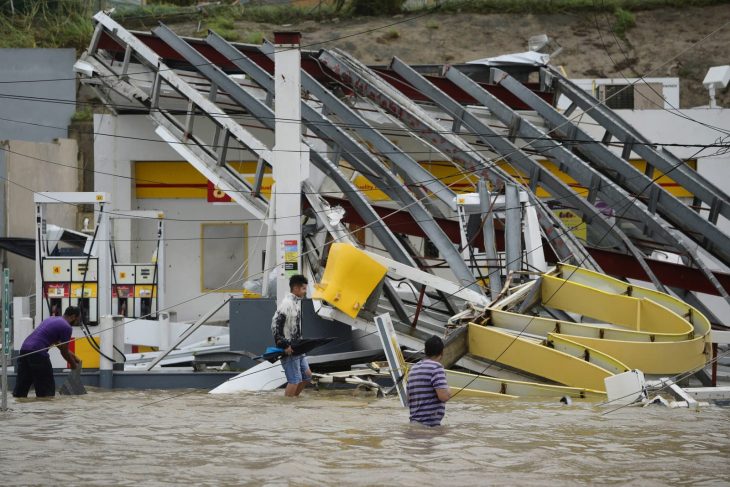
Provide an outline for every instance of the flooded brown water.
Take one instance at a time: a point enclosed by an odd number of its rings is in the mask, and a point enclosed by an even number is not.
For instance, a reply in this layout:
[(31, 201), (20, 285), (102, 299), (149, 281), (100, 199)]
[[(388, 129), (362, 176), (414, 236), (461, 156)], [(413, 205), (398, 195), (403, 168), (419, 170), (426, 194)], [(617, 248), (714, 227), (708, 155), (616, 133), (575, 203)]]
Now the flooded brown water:
[(468, 399), (448, 403), (444, 426), (436, 431), (408, 425), (407, 414), (395, 398), (379, 399), (346, 391), (308, 391), (298, 400), (286, 400), (277, 393), (214, 396), (195, 391), (154, 404), (149, 403), (176, 395), (168, 391), (91, 391), (87, 396), (59, 397), (51, 401), (10, 402), (11, 411), (0, 413), (0, 479), (1, 485), (208, 485), (212, 486), (243, 485), (549, 485), (622, 484), (643, 485), (730, 485), (730, 408), (711, 406), (697, 411), (659, 408), (628, 408), (603, 416), (605, 409), (590, 403), (561, 404)]

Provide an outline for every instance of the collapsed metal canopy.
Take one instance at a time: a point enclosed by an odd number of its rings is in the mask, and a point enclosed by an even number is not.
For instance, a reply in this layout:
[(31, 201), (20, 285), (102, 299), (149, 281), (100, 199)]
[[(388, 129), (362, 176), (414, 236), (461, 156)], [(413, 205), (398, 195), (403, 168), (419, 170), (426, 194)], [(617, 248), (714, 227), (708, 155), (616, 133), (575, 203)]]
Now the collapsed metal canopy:
[[(730, 238), (716, 226), (719, 215), (730, 216), (729, 197), (666, 151), (658, 151), (631, 126), (553, 69), (535, 66), (542, 83), (528, 84), (510, 75), (508, 70), (475, 64), (450, 66), (409, 66), (396, 58), (388, 67), (369, 68), (340, 50), (303, 51), (302, 68), (302, 116), (311, 137), (301, 138), (309, 148), (313, 165), (341, 192), (348, 220), (367, 224), (387, 252), (400, 263), (418, 267), (421, 259), (400, 239), (396, 216), (386, 216), (352, 183), (353, 171), (365, 177), (391, 200), (384, 206), (402, 210), (414, 224), (411, 233), (426, 237), (435, 245), (457, 282), (478, 291), (472, 266), (466, 264), (453, 243), (458, 242), (451, 185), (423, 167), (423, 153), (434, 154), (458, 168), (462, 179), (484, 177), (498, 192), (505, 184), (521, 186), (538, 212), (545, 247), (550, 258), (607, 271), (614, 275), (652, 281), (659, 289), (664, 285), (728, 296), (727, 275), (715, 273), (697, 255), (695, 243), (703, 247), (726, 268), (730, 265)], [(271, 46), (250, 46), (229, 43), (212, 32), (205, 40), (181, 38), (162, 25), (151, 33), (130, 33), (103, 12), (94, 16), (97, 26), (88, 51), (80, 58), (94, 68), (87, 80), (116, 112), (147, 113), (157, 126), (157, 135), (254, 216), (264, 217), (269, 202), (260, 193), (265, 169), (272, 165), (273, 97)], [(705, 203), (708, 215), (699, 213), (663, 189), (653, 178), (653, 170), (672, 173), (673, 180), (692, 195), (696, 206)], [(589, 229), (588, 242), (577, 239), (549, 206), (554, 202), (577, 212)], [(685, 259), (684, 274), (693, 278), (679, 283), (667, 272), (666, 265), (647, 258), (655, 248), (674, 253)], [(229, 165), (233, 148), (244, 150), (259, 162), (252, 184)], [(568, 117), (578, 108), (607, 130), (603, 140), (594, 140)], [(537, 161), (545, 158), (589, 190), (587, 195), (580, 194)], [(644, 175), (628, 163), (632, 151), (645, 159), (651, 171)], [(558, 92), (569, 97), (574, 104), (563, 114), (553, 107)], [(620, 157), (606, 147), (614, 138), (624, 146)], [(599, 199), (616, 210), (610, 216), (595, 207)], [(538, 189), (550, 194), (546, 200), (536, 197)], [(212, 136), (200, 126), (212, 127)]]

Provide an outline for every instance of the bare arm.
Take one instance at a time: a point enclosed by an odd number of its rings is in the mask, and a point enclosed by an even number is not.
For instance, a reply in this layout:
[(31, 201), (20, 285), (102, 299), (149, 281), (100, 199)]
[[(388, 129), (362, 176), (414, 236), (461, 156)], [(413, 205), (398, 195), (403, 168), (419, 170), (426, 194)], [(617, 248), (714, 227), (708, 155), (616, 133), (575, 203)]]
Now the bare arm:
[(439, 366), (439, 368), (435, 374), (432, 380), (432, 384), (439, 400), (442, 402), (447, 402), (451, 396), (450, 391), (445, 374), (443, 367)]
[(69, 350), (68, 343), (64, 343), (57, 345), (62, 356), (65, 359), (71, 364), (71, 368), (74, 369), (81, 365), (81, 361), (74, 353)]

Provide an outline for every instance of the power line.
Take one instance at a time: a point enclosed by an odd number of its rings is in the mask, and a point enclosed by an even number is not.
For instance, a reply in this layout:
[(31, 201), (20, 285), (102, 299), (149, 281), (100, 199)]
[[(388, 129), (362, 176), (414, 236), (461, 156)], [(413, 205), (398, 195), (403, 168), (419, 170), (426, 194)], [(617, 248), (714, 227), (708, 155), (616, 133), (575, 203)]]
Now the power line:
[[(164, 184), (164, 181), (152, 180), (129, 176), (119, 175), (98, 170), (79, 167), (39, 158), (0, 147), (0, 149), (21, 156), (53, 164), (78, 170), (132, 180), (138, 183), (145, 183)], [(167, 142), (157, 139), (149, 139), (145, 138), (103, 133), (99, 132), (91, 132), (98, 136), (106, 136), (115, 138), (147, 141), (167, 144)], [(726, 144), (673, 144), (671, 145), (684, 147), (721, 148), (730, 148), (730, 143)], [(459, 173), (454, 173), (438, 178), (414, 181), (414, 184), (404, 183), (406, 187), (419, 187), (428, 182), (454, 177)], [(541, 137), (539, 138), (525, 138), (526, 141), (546, 140), (550, 140), (563, 143), (567, 142), (569, 143), (582, 144), (584, 141), (576, 139), (572, 141), (565, 139), (558, 140), (547, 137)], [(0, 117), (0, 120), (22, 123), (26, 123), (37, 126), (62, 129), (62, 127), (52, 126), (34, 123), (18, 121)], [(445, 167), (452, 167), (452, 165), (443, 164), (447, 161), (425, 161), (421, 160), (416, 162), (420, 164), (442, 165)], [(379, 178), (381, 177), (377, 174), (351, 168), (353, 172), (357, 172), (366, 177)], [(417, 153), (417, 151), (393, 151), (391, 152), (384, 152), (370, 153), (374, 156), (380, 154), (403, 153), (407, 155)], [(470, 152), (480, 154), (483, 152), (495, 152), (489, 147), (485, 147), (485, 150), (473, 149), (470, 151), (460, 151), (464, 153)], [(339, 153), (335, 151), (327, 151), (329, 152), (317, 151), (329, 155)], [(332, 194), (350, 192), (345, 190), (339, 191), (331, 191)], [(252, 161), (232, 161), (231, 163), (235, 164), (239, 162), (254, 162)], [(384, 186), (382, 185), (378, 188), (392, 188), (392, 186)], [(657, 143), (648, 145), (670, 145)], [(175, 142), (179, 144), (188, 145), (184, 142)], [(324, 194), (324, 192), (317, 192), (317, 194)], [(358, 190), (365, 192), (371, 190)], [(208, 146), (211, 147), (223, 147), (221, 146)], [(480, 133), (476, 136), (482, 136)], [(501, 137), (496, 134), (495, 137)]]
[[(291, 119), (272, 117), (262, 117), (255, 120), (270, 120), (301, 124), (309, 126), (334, 126), (345, 130), (368, 129), (375, 129), (371, 125), (363, 124), (351, 124), (333, 121), (327, 122), (303, 122)], [(717, 142), (705, 144), (674, 142), (634, 142), (633, 145), (654, 147), (658, 146), (669, 147), (696, 148), (730, 148), (730, 141), (725, 143)], [(622, 143), (612, 142), (606, 144), (598, 140), (591, 140), (564, 138), (519, 136), (518, 139), (526, 141), (555, 141), (563, 143), (591, 145), (589, 144), (598, 144), (620, 148), (624, 147)], [(92, 131), (78, 131), (82, 134), (121, 139), (143, 141), (166, 144), (176, 144), (187, 145), (187, 142), (169, 142), (156, 138), (149, 138)], [(21, 120), (0, 117), (1, 121), (62, 130), (68, 130), (69, 126), (65, 127)], [(380, 151), (373, 152), (374, 155), (409, 154), (434, 154), (434, 149), (418, 151), (414, 150)], [(398, 127), (377, 127), (378, 131), (398, 137), (400, 132), (404, 135), (413, 135), (412, 131), (406, 128)], [(506, 135), (487, 133), (469, 133), (480, 139), (504, 139)], [(267, 150), (273, 152), (285, 152), (289, 153), (310, 152), (306, 149), (302, 151), (268, 148), (244, 148), (244, 150)], [(221, 144), (206, 144), (202, 143), (198, 146), (213, 149), (225, 147)], [(241, 126), (274, 131), (265, 127), (245, 124), (237, 121)], [(307, 134), (303, 137), (325, 141), (330, 140), (319, 136)], [(437, 134), (460, 134), (447, 130), (433, 132)], [(507, 128), (500, 125), (490, 125), (494, 128), (507, 130)], [(52, 101), (39, 100), (45, 103), (55, 103)], [(475, 149), (467, 152), (482, 152)], [(416, 161), (423, 163), (432, 163), (429, 161)], [(335, 154), (335, 151), (330, 151), (326, 154)], [(146, 114), (139, 114), (139, 116), (146, 116)], [(478, 145), (477, 141), (471, 145)], [(236, 119), (232, 115), (230, 119)], [(4, 98), (1, 93), (0, 98)]]
[[(201, 222), (244, 222), (248, 221), (265, 222), (269, 218), (229, 218), (217, 220), (215, 219), (185, 219), (179, 218), (165, 217), (161, 219), (168, 221)], [(155, 221), (160, 220), (159, 218), (135, 215), (132, 213), (124, 213), (125, 209), (124, 210), (108, 211), (107, 213), (124, 218), (125, 217), (136, 219), (147, 219)], [(585, 189), (582, 191), (574, 190), (571, 194), (564, 196), (554, 196), (550, 198), (550, 202), (559, 202), (563, 200), (581, 196), (581, 193), (586, 194), (589, 190)], [(472, 175), (484, 168), (480, 168), (462, 171), (439, 178), (435, 178), (432, 180), (450, 179), (454, 177)], [(2, 150), (44, 162), (75, 168), (72, 166), (63, 164), (18, 153), (11, 150), (0, 147), (0, 150)], [(353, 192), (364, 193), (373, 190), (361, 190), (341, 190), (330, 192), (333, 194), (345, 194)], [(21, 184), (4, 177), (3, 179), (28, 191), (35, 193), (35, 191)], [(496, 163), (492, 163), (489, 167), (497, 167), (504, 164), (510, 164), (503, 160)], [(111, 173), (100, 173), (127, 179), (135, 180), (134, 178), (118, 175)], [(79, 204), (67, 202), (57, 199), (58, 202), (68, 204), (74, 206), (84, 206)], [(519, 207), (526, 207), (535, 206), (537, 203), (527, 203)], [(312, 193), (321, 195), (328, 193), (323, 191), (320, 191)], [(420, 223), (423, 221), (413, 218), (413, 223)], [(144, 241), (144, 239), (128, 239), (132, 241)], [(299, 218), (304, 215), (300, 214), (290, 218)], [(124, 239), (115, 239), (115, 241), (124, 241)], [(644, 176), (635, 176), (636, 179)], [(576, 208), (575, 211), (581, 211)]]
[[(670, 106), (672, 110), (667, 109), (661, 104), (651, 99), (639, 91), (634, 90), (634, 94), (638, 94), (657, 108), (673, 115), (719, 132), (726, 135), (730, 135), (730, 131), (698, 120), (682, 113), (664, 97), (663, 93), (659, 93), (655, 88), (642, 77), (640, 81), (656, 95), (660, 97), (662, 101)], [(627, 81), (629, 81), (613, 58), (609, 51), (606, 43), (603, 38), (603, 34), (598, 23), (598, 14), (594, 14), (594, 19), (595, 27), (602, 45), (604, 51), (618, 73)], [(614, 39), (615, 44), (623, 56), (625, 61), (629, 60), (627, 55), (622, 46), (614, 31), (610, 27), (606, 30), (610, 32)], [(604, 18), (608, 18), (604, 12)]]
[[(647, 184), (645, 188), (637, 195), (633, 198), (633, 201), (631, 200), (627, 197), (625, 198), (627, 202), (627, 204), (626, 208), (636, 200), (640, 194), (642, 194), (647, 188), (651, 187), (651, 185), (656, 181), (652, 181), (648, 184)], [(360, 228), (364, 228), (379, 221), (381, 221), (388, 217), (386, 215), (385, 217), (381, 217), (370, 223)], [(391, 215), (403, 210), (404, 208), (413, 204), (417, 203), (421, 199), (417, 200), (412, 203), (410, 203), (403, 208), (400, 208), (394, 211)], [(506, 351), (517, 338), (518, 337), (515, 337), (508, 347), (496, 358), (498, 359), (503, 353), (507, 352)], [(607, 230), (606, 231), (601, 239), (602, 240), (609, 234), (610, 230), (611, 229)], [(202, 296), (206, 294), (201, 294), (194, 298), (191, 299), (197, 299), (197, 298)], [(681, 164), (676, 165), (672, 170), (682, 164), (684, 163), (682, 162), (679, 163)], [(586, 255), (581, 262), (581, 263), (584, 262), (587, 257), (587, 255)], [(491, 365), (491, 364), (484, 370), (485, 372)], [(616, 225), (616, 222), (613, 223), (612, 227)], [(351, 235), (352, 233), (353, 232), (349, 232), (348, 235)], [(555, 291), (556, 293), (560, 288), (560, 287)], [(671, 170), (666, 173), (667, 174), (672, 171)], [(308, 251), (304, 254), (311, 252), (311, 251)], [(534, 320), (534, 316), (531, 320), (531, 321)], [(657, 179), (661, 176), (657, 176), (657, 178), (655, 179)], [(317, 248), (313, 249), (312, 248), (312, 252), (314, 250)], [(428, 197), (426, 196), (422, 197), (424, 198)], [(276, 268), (277, 266), (273, 267)], [(474, 378), (472, 381), (475, 380)], [(567, 281), (568, 280), (564, 281), (567, 282)], [(464, 388), (460, 389), (463, 390), (463, 389)], [(450, 183), (453, 184), (455, 183)], [(264, 272), (263, 270), (262, 273)], [(563, 285), (562, 283), (561, 286)], [(527, 145), (529, 145), (528, 143)], [(466, 177), (465, 175), (464, 177)], [(555, 238), (557, 238), (556, 236)], [(573, 272), (575, 272), (574, 270)], [(492, 363), (494, 363), (493, 361)], [(358, 230), (359, 232), (359, 229)], [(321, 249), (321, 246), (320, 247)], [(521, 256), (520, 257), (521, 259)], [(526, 327), (525, 328), (526, 330)]]
[[(423, 13), (377, 27), (345, 35), (307, 44), (301, 44), (297, 47), (278, 49), (279, 53), (291, 50), (298, 50), (303, 48), (328, 44), (339, 40), (346, 39), (373, 32), (381, 30), (397, 25), (409, 22), (431, 15), (440, 9), (441, 5), (437, 4), (430, 8), (426, 9)], [(20, 82), (24, 83), (33, 82), (47, 82), (76, 80), (75, 76), (74, 78), (54, 78), (42, 80), (8, 81), (0, 81), (0, 84), (7, 83), (15, 83)], [(211, 61), (197, 65), (191, 66), (215, 65)], [(240, 59), (246, 59), (247, 57), (244, 53), (241, 58), (231, 59), (233, 61)], [(127, 75), (142, 74), (145, 72), (129, 73)], [(160, 71), (169, 70), (173, 72), (174, 68), (168, 68)], [(161, 55), (159, 59), (163, 59)]]
[[(510, 347), (520, 338), (535, 319), (537, 316), (533, 316), (520, 331), (509, 343), (501, 353), (486, 366), (482, 372), (476, 375), (464, 386), (459, 389), (456, 393), (450, 397), (454, 397), (469, 386), (479, 377), (480, 377), (505, 354)], [(567, 278), (564, 277), (562, 282), (548, 298), (541, 301), (542, 305), (546, 305), (562, 288), (577, 271), (587, 258), (587, 254), (580, 262)], [(618, 223), (617, 219), (604, 233), (599, 241), (600, 242), (609, 235), (611, 229)], [(654, 184), (659, 177), (658, 176), (644, 186), (640, 194), (644, 192)], [(624, 208), (624, 212), (628, 209), (630, 205), (634, 203), (638, 197), (638, 194), (632, 201), (628, 201)], [(679, 165), (673, 166), (672, 170), (676, 169)]]

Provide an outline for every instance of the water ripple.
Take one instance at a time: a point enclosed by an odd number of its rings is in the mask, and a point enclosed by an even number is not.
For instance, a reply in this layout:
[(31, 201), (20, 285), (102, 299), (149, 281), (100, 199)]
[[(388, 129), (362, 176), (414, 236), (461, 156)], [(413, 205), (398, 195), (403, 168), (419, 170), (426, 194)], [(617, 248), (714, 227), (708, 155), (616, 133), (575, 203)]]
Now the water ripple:
[(448, 404), (444, 427), (432, 429), (408, 425), (407, 413), (394, 398), (380, 399), (343, 392), (307, 392), (300, 400), (286, 400), (281, 393), (217, 396), (192, 391), (182, 396), (158, 391), (92, 391), (84, 397), (61, 397), (51, 401), (11, 401), (12, 410), (0, 416), (0, 466), (4, 485), (236, 485), (488, 485), (499, 484), (544, 485), (552, 482), (566, 485), (605, 484), (656, 485), (726, 485), (730, 476), (730, 409), (711, 406), (698, 412), (657, 408), (627, 408), (605, 416), (596, 404), (576, 402), (572, 407), (532, 401), (483, 401), (472, 399)]

